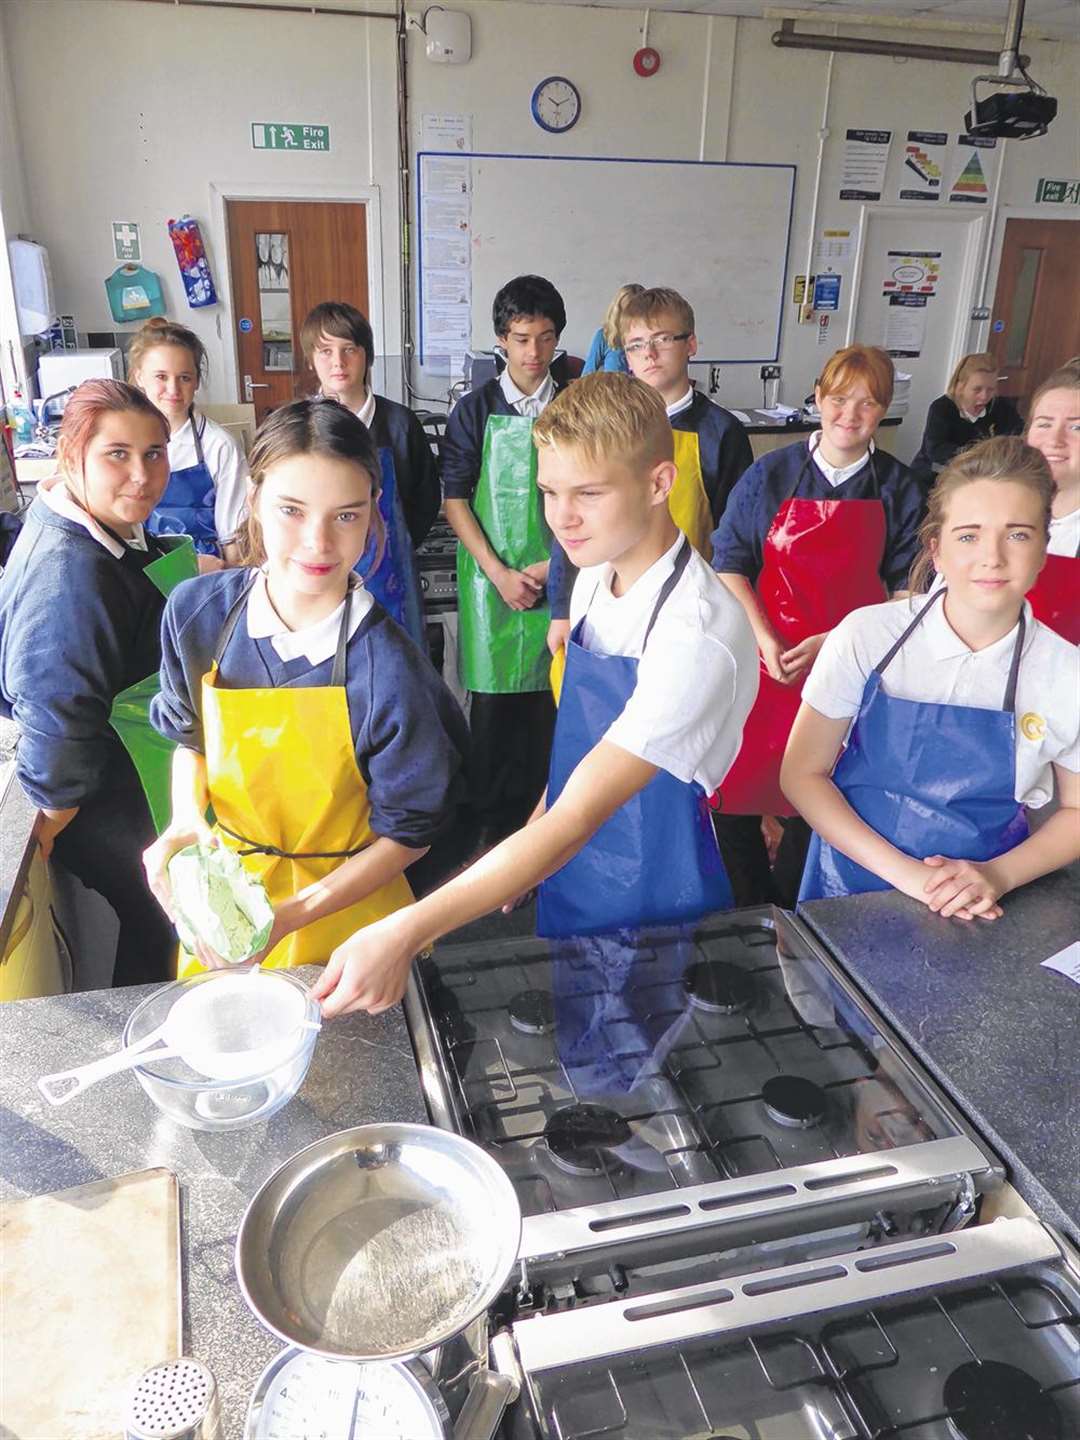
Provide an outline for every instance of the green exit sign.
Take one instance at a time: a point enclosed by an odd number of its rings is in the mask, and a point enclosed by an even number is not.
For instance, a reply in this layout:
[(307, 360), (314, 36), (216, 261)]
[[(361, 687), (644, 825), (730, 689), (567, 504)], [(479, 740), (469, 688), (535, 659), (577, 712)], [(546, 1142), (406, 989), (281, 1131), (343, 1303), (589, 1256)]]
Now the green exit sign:
[(330, 148), (330, 126), (274, 122), (263, 122), (251, 124), (252, 145), (255, 150), (284, 150), (329, 152)]
[(1048, 179), (1042, 178), (1037, 182), (1036, 203), (1050, 203), (1072, 205), (1080, 205), (1080, 180), (1070, 180)]

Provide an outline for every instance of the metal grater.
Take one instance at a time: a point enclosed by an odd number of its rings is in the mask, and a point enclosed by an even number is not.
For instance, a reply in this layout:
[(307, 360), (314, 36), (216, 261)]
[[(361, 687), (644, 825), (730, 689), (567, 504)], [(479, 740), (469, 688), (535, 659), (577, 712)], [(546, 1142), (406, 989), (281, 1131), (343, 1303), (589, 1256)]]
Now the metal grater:
[(210, 1370), (200, 1362), (188, 1357), (182, 1357), (147, 1370), (139, 1379), (130, 1394), (125, 1420), (125, 1440), (225, 1440), (215, 1379)]

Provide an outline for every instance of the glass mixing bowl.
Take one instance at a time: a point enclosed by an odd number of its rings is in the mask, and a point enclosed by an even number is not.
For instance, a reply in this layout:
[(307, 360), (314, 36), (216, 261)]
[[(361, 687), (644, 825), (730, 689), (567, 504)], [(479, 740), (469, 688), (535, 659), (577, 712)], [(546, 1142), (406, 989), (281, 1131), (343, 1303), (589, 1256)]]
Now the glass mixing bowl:
[[(304, 1000), (300, 1018), (311, 1025), (297, 1025), (294, 1043), (276, 1046), (273, 1066), (255, 1074), (227, 1080), (211, 1079), (195, 1071), (181, 1058), (149, 1059), (132, 1067), (137, 1080), (154, 1104), (172, 1121), (192, 1129), (217, 1132), (240, 1129), (265, 1120), (282, 1108), (295, 1094), (306, 1076), (318, 1036), (321, 1013), (318, 1004), (308, 996), (303, 981), (281, 970), (261, 970), (259, 979), (294, 988)], [(129, 1015), (121, 1042), (127, 1048), (162, 1025), (176, 1001), (194, 986), (212, 985), (237, 972), (219, 969), (169, 984), (149, 996)]]

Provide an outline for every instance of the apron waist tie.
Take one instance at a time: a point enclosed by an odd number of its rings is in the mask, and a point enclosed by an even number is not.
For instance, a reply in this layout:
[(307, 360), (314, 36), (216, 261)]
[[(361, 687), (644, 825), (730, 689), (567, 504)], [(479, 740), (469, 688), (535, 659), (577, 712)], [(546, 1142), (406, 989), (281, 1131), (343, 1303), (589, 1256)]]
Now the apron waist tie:
[(241, 857), (256, 854), (265, 854), (275, 858), (295, 860), (320, 859), (344, 859), (353, 857), (369, 847), (363, 844), (346, 850), (315, 852), (290, 852), (275, 846), (256, 842), (230, 829), (218, 819), (217, 827), (244, 847), (237, 852)]

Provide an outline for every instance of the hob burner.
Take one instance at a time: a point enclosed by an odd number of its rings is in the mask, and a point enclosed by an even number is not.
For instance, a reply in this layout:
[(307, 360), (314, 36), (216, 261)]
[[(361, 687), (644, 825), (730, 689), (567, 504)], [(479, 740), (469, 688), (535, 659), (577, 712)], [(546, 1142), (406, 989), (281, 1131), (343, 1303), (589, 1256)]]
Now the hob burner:
[(704, 1010), (727, 1015), (739, 1014), (749, 1009), (753, 1002), (755, 994), (754, 982), (742, 969), (728, 962), (710, 959), (696, 961), (687, 969), (684, 979), (684, 986), (693, 1004)]
[(807, 1129), (819, 1124), (824, 1116), (827, 1104), (826, 1095), (820, 1086), (800, 1076), (783, 1074), (771, 1078), (762, 1085), (762, 1098), (769, 1117), (778, 1124), (792, 1128)]
[(530, 989), (519, 993), (511, 1001), (508, 1008), (511, 1024), (517, 1030), (528, 1035), (542, 1035), (550, 1033), (554, 1026), (554, 1003), (550, 994), (540, 990)]
[(570, 1173), (583, 1176), (601, 1175), (611, 1168), (612, 1158), (609, 1153), (630, 1140), (632, 1132), (628, 1122), (615, 1111), (599, 1105), (580, 1103), (562, 1107), (548, 1121), (544, 1130), (544, 1137), (552, 1157), (559, 1166)]
[(1007, 1363), (968, 1361), (954, 1369), (944, 1382), (943, 1403), (948, 1413), (949, 1432), (959, 1440), (1060, 1440), (1062, 1433), (1060, 1412), (1054, 1401), (1030, 1374)]

